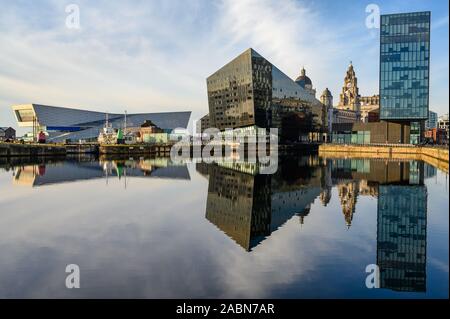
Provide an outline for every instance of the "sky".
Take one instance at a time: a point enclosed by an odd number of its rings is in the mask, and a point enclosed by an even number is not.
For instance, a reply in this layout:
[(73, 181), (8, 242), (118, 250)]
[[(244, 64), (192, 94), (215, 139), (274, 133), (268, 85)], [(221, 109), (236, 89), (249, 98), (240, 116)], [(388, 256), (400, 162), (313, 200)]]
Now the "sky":
[[(168, 0), (160, 1), (76, 0), (0, 1), (0, 126), (18, 127), (10, 105), (33, 103), (119, 113), (159, 112), (192, 110), (191, 120), (196, 120), (208, 112), (206, 78), (250, 46), (293, 79), (297, 78), (303, 65), (319, 96), (326, 87), (330, 89), (337, 104), (349, 61), (354, 64), (361, 96), (378, 94), (379, 40), (379, 29), (366, 27), (367, 5), (376, 4), (382, 14), (430, 10), (432, 14), (430, 88), (430, 109), (440, 114), (447, 113), (449, 106), (449, 9), (447, 0), (347, 0), (343, 1), (323, 0), (304, 1), (300, 0)], [(66, 6), (76, 3), (80, 14), (80, 28), (67, 28)]]

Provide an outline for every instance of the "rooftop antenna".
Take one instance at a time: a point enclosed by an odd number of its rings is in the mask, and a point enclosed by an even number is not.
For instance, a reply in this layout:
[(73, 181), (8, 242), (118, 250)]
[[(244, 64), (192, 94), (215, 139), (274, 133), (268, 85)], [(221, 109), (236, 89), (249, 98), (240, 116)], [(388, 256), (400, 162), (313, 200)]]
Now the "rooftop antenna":
[(108, 110), (105, 114), (105, 126), (104, 130), (109, 127), (109, 117)]

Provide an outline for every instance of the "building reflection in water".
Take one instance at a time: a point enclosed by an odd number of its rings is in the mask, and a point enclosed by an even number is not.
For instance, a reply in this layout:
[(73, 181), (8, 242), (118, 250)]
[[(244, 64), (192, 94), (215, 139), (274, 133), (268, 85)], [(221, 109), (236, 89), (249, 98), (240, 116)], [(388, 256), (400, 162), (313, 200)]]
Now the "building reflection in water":
[(379, 159), (364, 159), (320, 158), (313, 156), (304, 157), (280, 157), (277, 173), (270, 175), (257, 174), (258, 168), (248, 166), (257, 164), (197, 164), (197, 171), (209, 179), (206, 213), (206, 219), (216, 226), (247, 251), (251, 250), (292, 217), (297, 216), (302, 225), (317, 197), (323, 206), (327, 206), (332, 196), (332, 189), (336, 188), (346, 228), (351, 227), (357, 208), (358, 196), (368, 196), (377, 200), (378, 213), (377, 226), (377, 263), (380, 268), (380, 287), (400, 291), (426, 291), (426, 240), (427, 190), (424, 184), (424, 177), (431, 177), (435, 171), (422, 162)]
[(426, 232), (427, 210), (427, 189), (424, 183), (424, 177), (432, 177), (437, 171), (424, 162), (412, 161), (405, 162), (373, 159), (333, 159), (327, 161), (327, 166), (331, 166), (333, 185), (337, 185), (340, 200), (347, 225), (350, 226), (354, 215), (358, 196), (371, 196), (377, 198), (377, 264), (380, 270), (380, 287), (398, 291), (426, 292)]
[(380, 185), (379, 192), (377, 223), (377, 263), (380, 269), (380, 287), (401, 291), (409, 291), (426, 292), (426, 249), (427, 191), (425, 185)]
[[(363, 195), (377, 200), (377, 252), (376, 261), (380, 269), (380, 287), (392, 290), (422, 292), (426, 290), (427, 191), (424, 180), (435, 175), (437, 171), (423, 162), (374, 159), (326, 158), (311, 155), (307, 156), (280, 156), (277, 172), (271, 175), (259, 174), (258, 164), (236, 162), (212, 164), (198, 163), (196, 167), (198, 172), (209, 179), (206, 209), (206, 218), (248, 252), (258, 245), (290, 219), (297, 218), (300, 225), (307, 224), (308, 215), (316, 212), (311, 208), (316, 200), (326, 207), (332, 199), (332, 194), (337, 194), (344, 223), (335, 227), (351, 227), (358, 215), (358, 198)], [(174, 164), (168, 159), (152, 159), (132, 160), (71, 160), (61, 161), (43, 160), (32, 162), (0, 163), (0, 167), (13, 172), (13, 183), (36, 186), (100, 178), (130, 176), (170, 178), (190, 180), (186, 165)]]
[(13, 175), (13, 184), (31, 186), (33, 187), (47, 185), (80, 181), (85, 180), (100, 179), (112, 177), (145, 177), (190, 180), (189, 172), (185, 164), (173, 164), (169, 158), (143, 158), (134, 160), (130, 159), (125, 160), (121, 159), (117, 160), (97, 160), (93, 158), (61, 161), (54, 161), (50, 160), (46, 161), (22, 163), (17, 163), (12, 165)]
[[(296, 158), (280, 158), (278, 172), (272, 175), (257, 174), (258, 168), (248, 169), (248, 165), (229, 165), (197, 163), (197, 169), (202, 175), (209, 176), (209, 183), (206, 210), (206, 218), (224, 232), (246, 250), (250, 251), (274, 231), (294, 216), (298, 216), (300, 223), (304, 223), (304, 217), (309, 214), (310, 206), (321, 193), (321, 170), (317, 156)], [(245, 170), (239, 169), (245, 166)]]

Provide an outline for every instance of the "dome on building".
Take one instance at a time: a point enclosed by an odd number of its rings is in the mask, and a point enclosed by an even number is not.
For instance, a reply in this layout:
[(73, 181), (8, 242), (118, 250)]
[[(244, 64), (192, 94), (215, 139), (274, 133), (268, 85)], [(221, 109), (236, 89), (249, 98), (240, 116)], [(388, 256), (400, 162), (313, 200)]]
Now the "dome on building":
[(301, 73), (301, 75), (294, 81), (301, 86), (301, 87), (306, 88), (307, 84), (310, 87), (312, 87), (312, 83), (311, 79), (307, 76), (306, 77), (306, 72), (304, 68), (302, 68)]
[(331, 96), (332, 96), (332, 95), (329, 89), (327, 88), (323, 91), (322, 96), (328, 96), (326, 97)]

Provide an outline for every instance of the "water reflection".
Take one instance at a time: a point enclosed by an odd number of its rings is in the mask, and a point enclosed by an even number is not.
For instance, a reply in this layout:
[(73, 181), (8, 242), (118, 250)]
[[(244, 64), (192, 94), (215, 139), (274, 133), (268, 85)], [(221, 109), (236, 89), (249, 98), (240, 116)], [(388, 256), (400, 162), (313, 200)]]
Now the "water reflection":
[[(258, 164), (230, 162), (212, 164), (198, 163), (194, 166), (176, 163), (164, 158), (115, 159), (77, 158), (67, 160), (53, 159), (17, 159), (0, 162), (0, 185), (24, 185), (36, 187), (15, 187), (7, 192), (12, 199), (2, 196), (1, 232), (0, 297), (10, 292), (5, 282), (11, 286), (22, 277), (16, 270), (27, 265), (31, 278), (9, 295), (17, 297), (26, 295), (41, 267), (56, 278), (47, 280), (51, 296), (65, 296), (69, 294), (59, 281), (65, 265), (75, 260), (88, 269), (91, 287), (78, 293), (82, 297), (105, 297), (114, 292), (116, 297), (237, 297), (290, 297), (397, 296), (411, 296), (407, 292), (444, 294), (440, 278), (448, 278), (448, 260), (438, 246), (447, 247), (442, 237), (448, 236), (448, 228), (443, 227), (444, 236), (436, 232), (436, 214), (428, 214), (427, 210), (436, 213), (437, 208), (427, 202), (433, 193), (429, 178), (437, 178), (438, 170), (420, 161), (352, 158), (327, 158), (314, 155), (298, 156), (280, 155), (277, 172), (271, 175), (259, 174)], [(380, 269), (380, 288), (377, 292), (364, 288), (365, 265), (376, 262)], [(124, 193), (121, 184), (105, 187), (109, 179), (125, 181), (132, 176), (140, 180)], [(40, 248), (51, 252), (50, 261), (26, 262), (27, 256), (42, 255)], [(79, 206), (72, 194), (75, 190), (80, 198), (89, 198)], [(27, 205), (16, 203), (15, 198), (25, 199), (30, 198)], [(90, 180), (97, 180), (88, 187), (76, 183)], [(72, 214), (58, 211), (65, 203)], [(48, 297), (39, 293), (44, 288), (36, 286), (37, 296)], [(38, 187), (45, 185), (58, 185), (62, 187)], [(440, 264), (441, 270), (437, 271), (436, 258)], [(111, 285), (122, 289), (110, 290)]]
[(279, 168), (274, 175), (259, 175), (256, 168), (229, 165), (199, 163), (196, 167), (198, 172), (209, 178), (208, 192), (205, 217), (239, 245), (249, 252), (262, 242), (287, 221), (295, 216), (301, 225), (305, 223), (305, 218), (310, 212), (311, 206), (318, 197), (324, 207), (331, 201), (333, 187), (337, 187), (339, 199), (346, 226), (351, 226), (358, 197), (367, 196), (378, 198), (377, 219), (377, 264), (380, 269), (380, 287), (394, 290), (422, 292), (426, 290), (426, 230), (427, 208), (427, 189), (424, 184), (425, 170), (429, 178), (437, 173), (422, 162), (358, 159), (327, 159), (311, 156), (298, 158), (292, 157), (280, 157)]
[(377, 223), (377, 263), (380, 268), (380, 287), (401, 291), (426, 292), (426, 257), (427, 235), (427, 188), (422, 185), (399, 185), (379, 185), (379, 193)]
[(295, 160), (287, 158), (280, 158), (279, 168), (276, 174), (270, 175), (251, 174), (247, 172), (257, 172), (257, 169), (248, 169), (244, 170), (234, 169), (215, 164), (209, 164), (201, 163), (197, 164), (197, 171), (203, 175), (209, 177), (208, 194), (206, 208), (206, 218), (233, 239), (246, 250), (250, 251), (274, 231), (294, 216), (298, 216), (300, 224), (304, 224), (304, 218), (309, 214), (310, 204), (321, 194), (321, 169), (318, 159), (313, 157), (303, 157)]
[(164, 158), (117, 159), (113, 160), (102, 159), (98, 160), (91, 157), (64, 161), (51, 160), (38, 163), (12, 163), (13, 177), (13, 184), (18, 185), (23, 185), (35, 187), (39, 186), (95, 179), (105, 178), (107, 184), (109, 177), (127, 178), (128, 177), (147, 177), (169, 179), (175, 179), (190, 180), (190, 176), (186, 165), (173, 163), (170, 159)]

